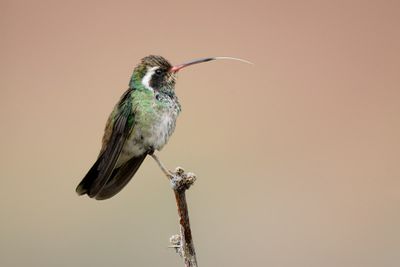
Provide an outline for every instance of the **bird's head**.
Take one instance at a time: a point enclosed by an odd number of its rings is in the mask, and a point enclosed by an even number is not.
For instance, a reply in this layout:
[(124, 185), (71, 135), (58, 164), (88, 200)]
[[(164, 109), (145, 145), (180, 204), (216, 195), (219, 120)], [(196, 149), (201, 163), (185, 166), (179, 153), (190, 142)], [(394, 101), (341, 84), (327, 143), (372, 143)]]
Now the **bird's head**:
[(176, 78), (175, 73), (170, 71), (172, 66), (164, 57), (151, 55), (150, 56), (144, 57), (141, 61), (135, 68), (132, 75), (130, 83), (130, 88), (134, 88), (138, 89), (141, 88), (146, 89), (152, 91), (173, 90), (175, 84)]
[(174, 90), (177, 74), (180, 70), (188, 66), (196, 64), (210, 61), (220, 59), (232, 59), (242, 61), (247, 63), (251, 62), (235, 58), (227, 57), (212, 57), (199, 59), (195, 60), (185, 63), (173, 66), (164, 58), (160, 56), (150, 55), (151, 56), (144, 57), (141, 61), (135, 68), (132, 75), (129, 85), (130, 88), (139, 88), (146, 89), (152, 91), (167, 92), (171, 92)]

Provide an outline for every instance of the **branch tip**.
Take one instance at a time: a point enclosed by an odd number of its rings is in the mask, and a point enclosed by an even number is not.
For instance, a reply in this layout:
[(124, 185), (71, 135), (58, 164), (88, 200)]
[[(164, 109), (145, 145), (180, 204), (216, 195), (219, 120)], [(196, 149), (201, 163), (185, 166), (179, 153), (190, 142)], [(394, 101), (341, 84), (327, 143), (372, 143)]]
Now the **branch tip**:
[(173, 174), (171, 180), (170, 178), (171, 185), (174, 190), (182, 191), (187, 190), (193, 185), (196, 180), (196, 176), (195, 174), (190, 172), (186, 173), (184, 173), (182, 168), (178, 167), (176, 171)]

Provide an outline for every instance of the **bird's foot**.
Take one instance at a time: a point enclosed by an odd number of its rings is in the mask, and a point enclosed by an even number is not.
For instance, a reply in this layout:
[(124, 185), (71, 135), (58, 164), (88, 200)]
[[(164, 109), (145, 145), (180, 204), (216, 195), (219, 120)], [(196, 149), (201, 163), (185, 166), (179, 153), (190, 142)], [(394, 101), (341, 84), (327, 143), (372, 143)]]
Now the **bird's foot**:
[(167, 169), (166, 172), (166, 176), (167, 176), (169, 180), (173, 179), (173, 178), (175, 174), (173, 171)]
[(196, 178), (196, 174), (189, 172), (185, 173), (184, 169), (182, 167), (178, 167), (174, 170), (176, 171), (171, 171), (165, 168), (164, 166), (155, 154), (150, 154), (157, 163), (158, 164), (160, 168), (169, 180), (173, 189), (177, 191), (183, 191), (189, 189), (191, 185), (195, 182)]

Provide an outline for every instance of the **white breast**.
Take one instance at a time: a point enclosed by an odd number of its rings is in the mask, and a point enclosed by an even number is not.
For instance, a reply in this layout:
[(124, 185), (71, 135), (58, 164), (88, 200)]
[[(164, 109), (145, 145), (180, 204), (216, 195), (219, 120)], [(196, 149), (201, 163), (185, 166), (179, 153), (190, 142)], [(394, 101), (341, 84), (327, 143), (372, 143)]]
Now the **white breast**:
[(155, 149), (157, 150), (161, 150), (162, 148), (167, 142), (175, 127), (175, 121), (176, 117), (172, 116), (169, 112), (165, 112), (161, 117), (158, 122), (154, 124), (150, 135), (143, 141), (146, 143), (151, 146)]

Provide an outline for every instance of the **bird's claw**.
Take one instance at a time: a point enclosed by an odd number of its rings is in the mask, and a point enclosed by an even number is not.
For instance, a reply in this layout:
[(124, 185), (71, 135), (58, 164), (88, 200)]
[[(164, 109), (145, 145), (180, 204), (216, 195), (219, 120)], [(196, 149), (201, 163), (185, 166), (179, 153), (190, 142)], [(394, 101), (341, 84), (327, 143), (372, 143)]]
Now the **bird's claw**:
[(173, 171), (169, 170), (167, 170), (167, 175), (170, 180), (174, 178), (175, 174)]

